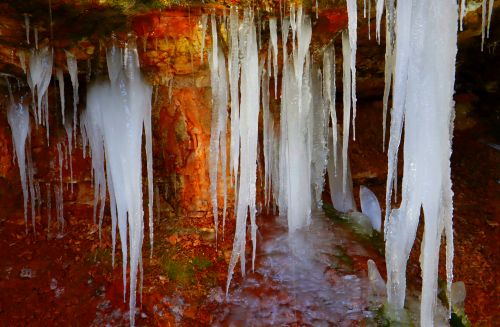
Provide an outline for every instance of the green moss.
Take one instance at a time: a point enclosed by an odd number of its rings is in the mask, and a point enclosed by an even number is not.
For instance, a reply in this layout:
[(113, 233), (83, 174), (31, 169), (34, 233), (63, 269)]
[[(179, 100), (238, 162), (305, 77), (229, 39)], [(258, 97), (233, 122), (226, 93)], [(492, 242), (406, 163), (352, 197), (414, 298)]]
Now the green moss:
[(192, 264), (195, 269), (199, 271), (203, 271), (212, 266), (212, 262), (207, 258), (203, 256), (195, 256), (192, 261)]

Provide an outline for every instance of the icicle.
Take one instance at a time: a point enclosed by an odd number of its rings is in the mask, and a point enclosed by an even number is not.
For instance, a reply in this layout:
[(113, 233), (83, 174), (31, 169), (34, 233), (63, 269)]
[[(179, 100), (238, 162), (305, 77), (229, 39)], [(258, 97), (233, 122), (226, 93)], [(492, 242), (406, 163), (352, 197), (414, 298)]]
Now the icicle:
[(28, 46), (30, 43), (30, 36), (29, 38), (30, 32), (30, 19), (28, 15), (28, 14), (25, 13), (24, 16), (25, 23), (26, 35), (26, 39)]
[(56, 74), (57, 80), (58, 80), (60, 95), (61, 108), (62, 120), (63, 125), (66, 126), (65, 123), (65, 103), (64, 84), (64, 79), (63, 72), (61, 69), (57, 69)]
[(73, 193), (73, 176), (72, 159), (73, 139), (73, 129), (71, 123), (72, 122), (67, 121), (64, 125), (68, 141), (69, 166), (70, 168), (70, 185), (71, 193)]
[(369, 11), (368, 20), (368, 39), (371, 40), (371, 0), (368, 0), (368, 13)]
[(7, 114), (8, 122), (10, 126), (12, 134), (12, 142), (14, 146), (14, 152), (17, 158), (23, 195), (24, 215), (25, 226), (27, 232), (27, 216), (28, 192), (26, 169), (26, 141), (30, 128), (29, 113), (27, 107), (21, 103), (18, 104), (11, 102), (8, 108)]
[(260, 76), (261, 84), (261, 94), (263, 118), (263, 146), (264, 168), (264, 205), (268, 206), (268, 194), (270, 187), (270, 183), (269, 179), (270, 173), (270, 125), (272, 117), (270, 116), (269, 107), (269, 100), (270, 96), (269, 87), (269, 82), (271, 54), (271, 49), (272, 48), (268, 47), (267, 68), (264, 68), (264, 61), (260, 62), (261, 70)]
[(380, 44), (380, 31), (381, 21), (383, 13), (384, 7), (384, 0), (376, 0), (376, 39), (378, 44)]
[(322, 83), (323, 77), (320, 69), (313, 65), (311, 76), (311, 104), (312, 116), (310, 120), (311, 124), (309, 130), (313, 135), (311, 151), (312, 155), (311, 160), (311, 180), (314, 186), (314, 202), (317, 208), (322, 208), (322, 196), (325, 179), (324, 180), (328, 159), (328, 128), (330, 112), (329, 112), (331, 104), (324, 100), (322, 96)]
[(357, 5), (356, 0), (347, 0), (348, 22), (348, 34), (349, 38), (350, 50), (350, 60), (351, 82), (352, 113), (353, 113), (352, 121), (353, 129), (353, 140), (357, 139), (356, 138), (355, 126), (356, 112), (356, 101), (357, 103), (356, 94), (356, 59), (357, 37)]
[(273, 17), (269, 19), (270, 36), (273, 55), (273, 75), (275, 87), (274, 88), (275, 99), (277, 99), (277, 92), (278, 70), (278, 56), (277, 35), (277, 22), (275, 17)]
[[(85, 118), (86, 135), (92, 134), (87, 127), (87, 121), (94, 121), (96, 129), (95, 136), (102, 136), (106, 158), (106, 172), (110, 197), (112, 220), (112, 236), (114, 244), (116, 220), (118, 224), (121, 242), (124, 286), (126, 286), (126, 276), (128, 261), (128, 253), (130, 247), (130, 273), (129, 314), (131, 326), (135, 324), (135, 315), (137, 280), (138, 270), (142, 262), (141, 250), (143, 241), (144, 223), (142, 192), (142, 166), (141, 153), (143, 128), (146, 141), (147, 172), (148, 180), (148, 203), (151, 251), (153, 247), (153, 230), (152, 226), (153, 218), (152, 212), (153, 204), (152, 153), (151, 116), (151, 104), (152, 88), (144, 82), (140, 75), (135, 39), (131, 38), (128, 43), (124, 71), (118, 75), (119, 79), (118, 83), (98, 82), (90, 86), (87, 95), (87, 113), (91, 119)], [(124, 297), (126, 292), (124, 287)]]
[(493, 11), (494, 0), (489, 0), (488, 21), (487, 19), (487, 38), (489, 38), (490, 32), (491, 19)]
[[(416, 234), (421, 208), (424, 213), (424, 231), (421, 251), (422, 287), (420, 322), (421, 326), (433, 326), (437, 291), (439, 252), (441, 237), (444, 228), (446, 239), (446, 263), (448, 290), (451, 288), (453, 247), (452, 238), (452, 197), (450, 169), (451, 142), (453, 127), (453, 102), (455, 63), (457, 50), (457, 18), (458, 9), (455, 1), (410, 0), (397, 3), (396, 25), (397, 35), (395, 56), (394, 107), (391, 117), (391, 133), (388, 158), (388, 178), (386, 188), (386, 217), (385, 228), (388, 302), (397, 309), (403, 308), (406, 288), (405, 268)], [(401, 207), (391, 210), (391, 192), (397, 155), (397, 148), (400, 142), (403, 120), (404, 122), (404, 163)], [(434, 44), (441, 44), (438, 49)]]
[(25, 52), (22, 50), (16, 51), (20, 61), (21, 67), (24, 73), (27, 74), (26, 60), (25, 56)]
[(78, 87), (79, 87), (78, 80), (78, 74), (77, 61), (75, 56), (71, 52), (66, 51), (67, 65), (71, 80), (73, 89), (73, 132), (76, 139), (77, 117), (77, 106), (79, 102)]
[(34, 109), (35, 115), (35, 121), (38, 125), (42, 123), (42, 100), (46, 93), (52, 76), (53, 56), (52, 51), (47, 47), (40, 50), (31, 50), (29, 61), (29, 73), (27, 77), (32, 94), (33, 101), (35, 101), (35, 93), (37, 97), (37, 101)]
[(343, 192), (346, 192), (347, 184), (347, 161), (348, 147), (349, 135), (350, 123), (351, 101), (351, 80), (350, 67), (351, 51), (349, 39), (348, 32), (344, 31), (342, 34), (342, 43), (343, 65), (343, 123), (342, 162), (343, 172), (342, 170), (343, 182)]
[(466, 0), (461, 0), (460, 13), (460, 31), (464, 30), (463, 29), (463, 19), (465, 15), (466, 7)]
[(222, 50), (217, 44), (217, 33), (214, 14), (212, 17), (212, 32), (213, 34), (212, 49), (209, 54), (213, 103), (212, 112), (211, 138), (210, 141), (210, 185), (216, 236), (217, 243), (218, 217), (217, 188), (219, 154), (221, 157), (221, 175), (223, 182), (224, 202), (223, 221), (225, 222), (227, 199), (226, 167), (227, 163), (226, 153), (226, 135), (228, 91), (226, 71), (226, 60)]
[(120, 48), (118, 48), (116, 36), (113, 34), (111, 37), (111, 47), (107, 49), (106, 53), (106, 57), (108, 72), (109, 79), (112, 85), (117, 82), (118, 76), (121, 71), (123, 66), (123, 62)]
[(383, 151), (385, 152), (386, 131), (387, 121), (387, 116), (389, 96), (391, 88), (395, 62), (394, 61), (394, 44), (395, 40), (394, 35), (395, 32), (394, 27), (394, 0), (387, 0), (386, 29), (386, 39), (385, 60), (384, 77), (385, 81), (383, 99), (383, 123)]
[(285, 95), (282, 99), (287, 112), (285, 116), (281, 118), (281, 124), (286, 125), (286, 135), (287, 141), (283, 143), (288, 154), (287, 171), (288, 175), (287, 204), (288, 228), (290, 233), (309, 225), (311, 208), (311, 175), (310, 171), (311, 157), (311, 150), (310, 146), (311, 138), (309, 123), (311, 116), (311, 67), (308, 51), (312, 33), (312, 29), (310, 17), (303, 14), (302, 7), (298, 7), (296, 15), (295, 25), (296, 37), (296, 43), (293, 47), (292, 61), (286, 61), (284, 67), (287, 71), (283, 86)]
[(207, 25), (208, 18), (207, 14), (202, 14), (201, 19), (202, 34), (201, 45), (200, 56), (201, 60), (201, 64), (203, 64), (204, 60), (204, 54), (205, 40)]
[(315, 7), (316, 20), (317, 18), (318, 20), (319, 14), (319, 7), (318, 0), (316, 0)]
[(242, 274), (245, 275), (245, 253), (246, 231), (246, 223), (248, 212), (250, 213), (251, 231), (251, 236), (253, 248), (252, 255), (252, 269), (254, 264), (256, 245), (256, 230), (257, 228), (255, 220), (256, 210), (256, 182), (258, 131), (259, 101), (260, 97), (259, 87), (258, 64), (258, 53), (256, 35), (253, 13), (247, 8), (244, 14), (244, 22), (240, 34), (240, 44), (242, 44), (241, 75), (241, 80), (240, 127), (239, 126), (241, 145), (241, 168), (240, 166), (238, 197), (236, 221), (236, 228), (231, 257), (228, 272), (228, 277), (226, 287), (226, 293), (228, 292), (234, 269), (238, 259), (240, 259), (241, 269)]
[(239, 103), (239, 75), (240, 71), (239, 60), (239, 46), (238, 37), (239, 19), (236, 7), (232, 6), (230, 10), (230, 50), (229, 71), (230, 72), (229, 79), (231, 102), (231, 130), (230, 153), (230, 172), (234, 179), (234, 189), (237, 190), (237, 185), (239, 161)]
[(27, 162), (28, 182), (31, 201), (31, 208), (32, 222), (33, 232), (36, 238), (36, 228), (35, 224), (36, 220), (35, 207), (35, 200), (34, 179), (34, 166), (31, 155), (31, 148), (30, 144), (31, 142), (29, 137), (28, 141), (27, 152), (26, 151), (27, 157)]
[(487, 4), (487, 0), (483, 0), (482, 3), (482, 12), (481, 31), (481, 51), (483, 51), (484, 47), (485, 34), (486, 26), (486, 13), (487, 9), (486, 8)]
[[(332, 124), (333, 134), (333, 154), (337, 154), (337, 133), (338, 135), (337, 126), (337, 119), (335, 102), (336, 100), (336, 84), (335, 53), (335, 49), (333, 45), (332, 45), (326, 49), (323, 54), (323, 97), (325, 104), (328, 108), (327, 110), (330, 114)], [(333, 162), (334, 171), (336, 171), (336, 164), (337, 158)], [(327, 129), (329, 123), (327, 123), (325, 128)]]
[(363, 0), (363, 18), (367, 19), (365, 18), (367, 18), (367, 9), (366, 0)]

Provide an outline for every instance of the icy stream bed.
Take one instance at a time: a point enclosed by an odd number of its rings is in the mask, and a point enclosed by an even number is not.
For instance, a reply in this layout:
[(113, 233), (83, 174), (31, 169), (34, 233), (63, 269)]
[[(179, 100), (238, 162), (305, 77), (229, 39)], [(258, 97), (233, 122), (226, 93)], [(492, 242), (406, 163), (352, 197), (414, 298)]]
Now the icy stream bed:
[(377, 300), (373, 297), (366, 269), (366, 261), (377, 253), (362, 246), (347, 226), (331, 222), (322, 211), (312, 212), (312, 222), (308, 228), (298, 230), (292, 237), (287, 232), (287, 222), (285, 217), (264, 217), (260, 223), (258, 248), (255, 271), (239, 282), (235, 282), (234, 288), (230, 288), (226, 302), (221, 304), (213, 325), (243, 325), (247, 326), (280, 325), (289, 325), (293, 324), (321, 326), (351, 326), (358, 321), (373, 317), (373, 313), (369, 311), (370, 301)]

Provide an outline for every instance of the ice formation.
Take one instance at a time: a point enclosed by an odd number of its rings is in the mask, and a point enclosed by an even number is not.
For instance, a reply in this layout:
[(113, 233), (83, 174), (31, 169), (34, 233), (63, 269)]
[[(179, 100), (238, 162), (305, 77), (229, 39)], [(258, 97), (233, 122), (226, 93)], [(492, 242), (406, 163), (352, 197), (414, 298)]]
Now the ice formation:
[[(48, 132), (48, 106), (46, 102), (47, 98), (47, 90), (52, 76), (53, 56), (52, 50), (45, 46), (42, 50), (32, 49), (29, 58), (29, 72), (27, 76), (27, 81), (32, 93), (33, 102), (34, 104), (35, 122), (38, 124), (45, 124)], [(35, 100), (35, 93), (36, 95), (36, 103)], [(42, 104), (42, 99), (45, 102)]]
[(60, 94), (61, 111), (62, 117), (62, 122), (64, 126), (65, 124), (65, 102), (64, 83), (64, 77), (63, 72), (61, 69), (57, 69), (56, 73), (56, 77), (57, 77)]
[(349, 53), (350, 56), (349, 67), (351, 75), (350, 83), (351, 91), (352, 107), (352, 111), (353, 139), (356, 139), (355, 127), (356, 111), (356, 101), (357, 103), (356, 94), (356, 60), (357, 38), (357, 4), (356, 0), (347, 0), (348, 24)]
[(226, 64), (225, 56), (217, 41), (217, 32), (215, 16), (211, 15), (212, 33), (212, 49), (209, 54), (209, 62), (211, 76), (212, 94), (212, 99), (213, 103), (212, 108), (211, 136), (210, 141), (210, 163), (209, 167), (210, 173), (210, 188), (214, 219), (214, 223), (216, 242), (218, 235), (218, 203), (217, 199), (218, 171), (218, 167), (220, 162), (224, 202), (223, 215), (224, 226), (225, 222), (227, 203), (227, 183), (226, 179), (227, 161), (226, 141), (227, 139), (226, 130), (227, 122), (228, 86)]
[(26, 142), (30, 129), (29, 111), (27, 106), (21, 103), (16, 103), (12, 101), (9, 106), (7, 112), (8, 122), (10, 126), (12, 134), (12, 142), (14, 146), (14, 152), (16, 156), (19, 169), (23, 196), (24, 214), (24, 219), (27, 232), (27, 217), (28, 215), (27, 210), (29, 193), (28, 192), (28, 187), (26, 161)]
[[(277, 33), (277, 20), (274, 16), (269, 19), (269, 30), (271, 43), (271, 47), (273, 56), (273, 72), (274, 86), (274, 90), (275, 98), (277, 98), (277, 93), (278, 71), (278, 56)], [(270, 70), (268, 73), (270, 77)]]
[(348, 165), (347, 161), (348, 149), (349, 134), (350, 126), (351, 104), (351, 77), (350, 63), (351, 57), (351, 48), (348, 33), (344, 31), (342, 34), (342, 43), (343, 65), (343, 130), (342, 153), (342, 165), (343, 169), (342, 174), (343, 177), (342, 182), (342, 188), (343, 192), (346, 192), (347, 186), (347, 169)]
[(361, 184), (360, 189), (360, 201), (362, 213), (369, 217), (373, 228), (374, 229), (379, 232), (381, 231), (381, 211), (380, 207), (379, 202), (374, 193), (369, 189)]
[(66, 51), (67, 65), (72, 85), (73, 89), (73, 131), (76, 139), (77, 110), (77, 107), (79, 102), (78, 87), (79, 87), (78, 80), (78, 74), (77, 61), (75, 56), (70, 52)]
[(250, 9), (245, 9), (244, 18), (239, 31), (239, 39), (241, 58), (240, 62), (241, 66), (240, 93), (241, 91), (239, 128), (240, 148), (240, 160), (239, 179), (237, 192), (236, 227), (228, 273), (226, 292), (228, 291), (231, 279), (238, 259), (240, 259), (241, 273), (245, 274), (246, 221), (249, 213), (251, 224), (251, 237), (253, 245), (252, 260), (252, 267), (254, 263), (256, 247), (256, 186), (257, 154), (258, 124), (260, 97), (258, 51), (254, 14)]
[[(454, 0), (438, 1), (427, 0), (423, 1), (413, 1), (398, 2), (396, 18), (395, 78), (394, 83), (394, 108), (391, 115), (391, 128), (388, 157), (388, 176), (386, 188), (386, 213), (385, 228), (388, 302), (397, 309), (401, 309), (404, 304), (406, 285), (405, 268), (415, 237), (422, 206), (424, 214), (424, 234), (421, 250), (422, 290), (420, 320), (422, 326), (432, 326), (437, 295), (437, 274), (441, 236), (444, 230), (446, 238), (446, 268), (449, 295), (452, 278), (453, 241), (452, 222), (452, 196), (450, 170), (451, 141), (453, 128), (453, 101), (455, 66), (457, 47), (457, 4)], [(401, 206), (391, 210), (391, 198), (395, 168), (397, 163), (397, 149), (401, 140), (404, 120), (404, 162)], [(435, 44), (442, 45), (436, 49)]]
[[(126, 290), (126, 276), (129, 253), (130, 251), (130, 284), (129, 296), (130, 320), (132, 326), (135, 322), (136, 292), (138, 268), (142, 261), (141, 251), (142, 247), (144, 230), (144, 221), (142, 183), (142, 157), (141, 153), (143, 129), (145, 134), (148, 184), (148, 209), (151, 252), (153, 247), (153, 217), (152, 212), (153, 202), (151, 113), (151, 104), (152, 88), (141, 77), (135, 39), (131, 37), (124, 53), (123, 62), (120, 51), (111, 52), (108, 56), (108, 63), (124, 62), (124, 66), (113, 83), (105, 81), (96, 82), (89, 87), (87, 95), (87, 106), (86, 113), (82, 115), (85, 128), (85, 134), (89, 141), (93, 155), (105, 155), (106, 174), (111, 206), (113, 247), (114, 252), (115, 228), (117, 223), (119, 231), (122, 251), (124, 290), (124, 298)], [(101, 162), (92, 164), (98, 177), (99, 188), (102, 196), (104, 187), (102, 181), (104, 173)], [(127, 129), (127, 133), (122, 132)]]
[[(335, 209), (341, 212), (356, 211), (356, 206), (353, 195), (353, 188), (351, 175), (348, 158), (347, 158), (344, 170), (344, 161), (341, 155), (343, 151), (341, 142), (336, 147), (336, 152), (334, 152), (334, 140), (339, 138), (334, 137), (335, 130), (330, 129), (329, 132), (328, 146), (329, 150), (329, 159), (327, 168), (328, 170), (329, 184), (332, 203)], [(344, 173), (346, 177), (345, 179), (346, 184), (344, 184)]]
[(231, 122), (230, 158), (230, 173), (234, 180), (235, 189), (237, 189), (238, 170), (239, 166), (239, 149), (240, 145), (239, 140), (239, 80), (240, 73), (239, 56), (239, 42), (238, 37), (239, 19), (236, 7), (232, 6), (230, 10), (230, 14), (229, 19), (230, 23), (229, 28), (229, 41), (230, 57), (228, 61), (229, 73), (229, 79), (231, 102), (231, 114), (230, 118)]
[(207, 25), (208, 18), (207, 14), (203, 14), (201, 17), (201, 24), (202, 32), (201, 45), (200, 54), (201, 62), (203, 65), (204, 59), (204, 54), (205, 40)]

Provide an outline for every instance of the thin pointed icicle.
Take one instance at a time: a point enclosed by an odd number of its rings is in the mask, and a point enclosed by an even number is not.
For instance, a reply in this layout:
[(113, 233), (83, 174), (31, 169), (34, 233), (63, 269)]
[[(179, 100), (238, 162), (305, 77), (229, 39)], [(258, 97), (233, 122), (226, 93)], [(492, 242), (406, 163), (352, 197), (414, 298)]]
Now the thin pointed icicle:
[(347, 186), (347, 161), (348, 147), (350, 124), (351, 102), (351, 77), (350, 66), (351, 50), (349, 41), (348, 32), (344, 31), (342, 34), (342, 43), (343, 65), (343, 131), (342, 154), (342, 164), (343, 170), (342, 174), (343, 178), (343, 192), (346, 192)]
[(260, 95), (259, 89), (258, 55), (256, 31), (253, 14), (249, 9), (245, 9), (244, 20), (240, 33), (240, 44), (242, 44), (241, 75), (240, 131), (241, 149), (241, 164), (239, 178), (239, 182), (235, 237), (233, 243), (233, 248), (229, 265), (226, 289), (227, 294), (237, 260), (240, 259), (241, 273), (245, 275), (246, 220), (250, 212), (251, 236), (253, 248), (252, 255), (252, 269), (254, 264), (256, 245), (256, 224), (255, 220), (256, 208), (256, 181), (257, 159), (259, 103)]
[(492, 17), (493, 10), (494, 0), (489, 0), (488, 16), (487, 21), (487, 33), (486, 37), (489, 38), (490, 34), (491, 17)]
[(487, 4), (487, 0), (483, 0), (482, 3), (482, 13), (481, 18), (482, 16), (481, 25), (481, 51), (485, 50), (484, 49), (484, 45), (486, 30), (486, 22)]
[(78, 74), (77, 61), (75, 56), (71, 52), (66, 51), (67, 65), (71, 80), (73, 89), (73, 132), (76, 138), (77, 115), (77, 106), (79, 102), (78, 87), (79, 87), (78, 80)]
[(201, 64), (203, 64), (204, 60), (204, 53), (205, 41), (207, 25), (208, 18), (207, 14), (202, 14), (201, 19), (202, 34), (201, 43), (200, 56), (201, 60)]
[(24, 218), (26, 229), (27, 231), (27, 216), (28, 192), (26, 169), (26, 140), (29, 133), (30, 127), (29, 114), (27, 106), (26, 106), (21, 103), (17, 104), (12, 102), (9, 106), (7, 113), (8, 122), (10, 126), (12, 134), (12, 143), (14, 146), (14, 152), (16, 156), (19, 169), (23, 196), (24, 214)]
[(369, 11), (368, 20), (368, 39), (371, 40), (371, 1), (373, 0), (368, 0), (368, 13)]
[[(271, 17), (269, 20), (269, 26), (271, 43), (273, 56), (273, 67), (274, 89), (275, 99), (277, 99), (277, 92), (278, 70), (278, 56), (277, 35), (277, 21), (276, 17)], [(267, 73), (270, 75), (270, 72)]]
[(357, 38), (357, 4), (356, 0), (347, 0), (348, 22), (348, 34), (349, 38), (350, 50), (350, 60), (351, 82), (352, 114), (353, 136), (353, 140), (356, 140), (355, 124), (356, 116), (356, 101), (357, 103), (356, 94), (356, 60)]
[(384, 0), (376, 0), (376, 39), (378, 44), (380, 44), (380, 29), (381, 23), (384, 7)]
[(64, 79), (63, 72), (61, 69), (57, 69), (56, 74), (56, 75), (58, 82), (60, 94), (61, 111), (62, 117), (62, 122), (64, 126), (65, 124), (65, 102), (64, 83)]
[(466, 0), (461, 0), (460, 11), (460, 31), (463, 31), (463, 19), (465, 15), (466, 7)]

